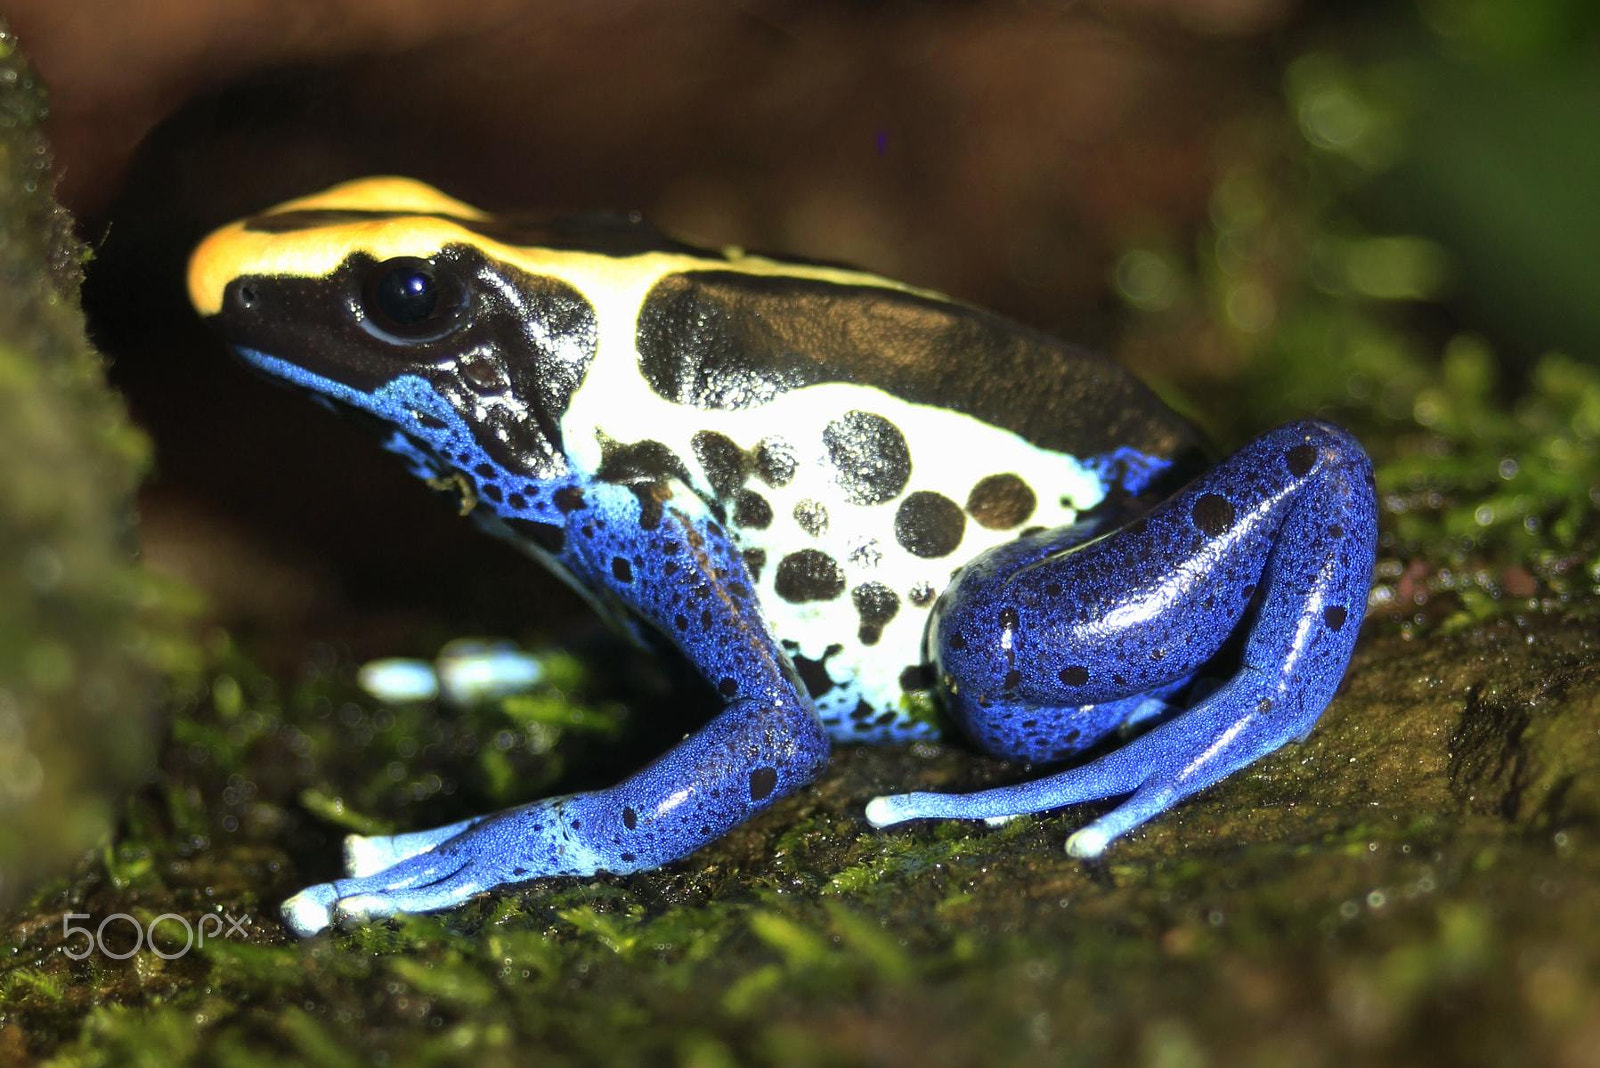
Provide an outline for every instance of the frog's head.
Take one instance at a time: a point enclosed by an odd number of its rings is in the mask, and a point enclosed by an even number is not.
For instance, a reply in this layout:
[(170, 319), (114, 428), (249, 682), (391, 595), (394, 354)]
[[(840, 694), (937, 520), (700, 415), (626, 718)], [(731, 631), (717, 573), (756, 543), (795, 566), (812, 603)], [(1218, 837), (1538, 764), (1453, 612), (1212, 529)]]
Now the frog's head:
[(515, 250), (492, 239), (496, 222), (477, 210), (412, 180), (381, 178), (348, 183), (217, 230), (197, 248), (189, 268), (192, 303), (247, 363), (281, 381), (381, 419), (426, 467), (475, 467), (487, 463), (526, 478), (552, 478), (567, 470), (558, 422), (596, 352), (597, 324), (593, 306), (570, 284), (512, 263)]

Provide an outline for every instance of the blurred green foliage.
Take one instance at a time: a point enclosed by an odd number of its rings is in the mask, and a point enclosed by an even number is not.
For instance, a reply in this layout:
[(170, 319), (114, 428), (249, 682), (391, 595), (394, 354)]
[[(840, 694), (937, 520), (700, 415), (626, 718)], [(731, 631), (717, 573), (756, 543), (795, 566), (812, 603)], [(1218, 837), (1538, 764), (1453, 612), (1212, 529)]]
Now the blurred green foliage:
[[(1600, 243), (1600, 141), (1591, 131), (1600, 107), (1599, 7), (1548, 0), (1522, 5), (1442, 0), (1422, 5), (1422, 19), (1379, 38), (1310, 51), (1286, 66), (1286, 114), (1241, 121), (1212, 198), (1209, 226), (1187, 253), (1175, 242), (1141, 244), (1121, 257), (1113, 280), (1140, 320), (1135, 330), (1198, 338), (1209, 356), (1169, 376), (1179, 404), (1225, 443), (1241, 442), (1271, 423), (1315, 413), (1352, 427), (1373, 453), (1384, 509), (1384, 562), (1377, 602), (1398, 604), (1448, 589), (1474, 618), (1542, 596), (1568, 600), (1600, 585), (1600, 307), (1595, 250)], [(1530, 348), (1559, 340), (1569, 351)]]

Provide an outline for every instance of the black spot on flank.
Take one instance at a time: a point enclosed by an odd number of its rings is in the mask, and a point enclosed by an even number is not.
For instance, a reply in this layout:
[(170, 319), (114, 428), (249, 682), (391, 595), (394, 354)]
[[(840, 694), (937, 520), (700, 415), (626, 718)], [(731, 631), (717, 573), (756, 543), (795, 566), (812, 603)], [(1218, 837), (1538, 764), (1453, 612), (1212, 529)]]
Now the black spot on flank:
[(1063, 588), (1059, 583), (1051, 582), (1045, 585), (1044, 592), (1047, 596), (1054, 597), (1058, 597), (1063, 593)]
[(842, 651), (842, 645), (834, 644), (827, 647), (820, 659), (813, 659), (796, 654), (792, 656), (792, 660), (808, 695), (814, 699), (822, 696), (831, 690), (835, 685), (826, 669), (826, 662), (832, 656)]
[(680, 569), (680, 565), (677, 560), (669, 558), (662, 563), (663, 576), (670, 577)]
[(1019, 615), (1015, 608), (1008, 606), (1002, 608), (998, 614), (998, 621), (1001, 628), (1006, 631), (1014, 631), (1019, 627), (1020, 623)]
[(663, 443), (649, 439), (623, 444), (604, 437), (601, 441), (601, 461), (596, 473), (597, 479), (629, 486), (663, 482), (674, 479), (689, 482), (688, 472), (680, 457)]
[(684, 615), (680, 613), (674, 616), (674, 625), (678, 631), (684, 631), (688, 629), (689, 623), (689, 619)]
[(950, 648), (958, 651), (965, 650), (967, 647), (966, 639), (959, 633), (951, 635), (948, 640), (948, 644)]
[(1308, 473), (1314, 465), (1317, 457), (1317, 449), (1309, 444), (1302, 444), (1290, 449), (1285, 453), (1284, 458), (1289, 471), (1294, 477), (1301, 477)]
[(1150, 654), (1151, 660), (1157, 662), (1164, 660), (1166, 654), (1164, 650), (1158, 648), (1152, 650)]
[(433, 416), (422, 413), (417, 413), (416, 417), (418, 424), (427, 429), (436, 431), (440, 431), (446, 429), (447, 425), (444, 421), (440, 420)]
[(932, 689), (935, 683), (935, 676), (932, 666), (927, 664), (920, 664), (905, 668), (899, 676), (899, 684), (902, 690), (908, 692), (924, 691)]
[(730, 677), (723, 677), (718, 684), (718, 691), (723, 697), (732, 698), (738, 693), (739, 687), (738, 682), (734, 679)]
[(622, 820), (625, 826), (628, 830), (632, 830), (636, 829), (638, 820), (636, 811), (631, 807), (624, 807), (622, 814)]
[(640, 505), (639, 526), (646, 531), (650, 531), (658, 528), (664, 515), (664, 502), (672, 498), (672, 489), (667, 483), (638, 484), (628, 487)]
[(754, 802), (761, 802), (771, 795), (777, 784), (777, 774), (775, 769), (771, 767), (760, 767), (751, 772), (749, 778), (750, 799)]
[(1324, 621), (1330, 630), (1337, 632), (1341, 630), (1347, 618), (1347, 613), (1345, 608), (1341, 606), (1330, 606), (1324, 609), (1323, 616)]
[(487, 463), (479, 463), (473, 469), (473, 473), (482, 478), (494, 478), (496, 474), (495, 468), (491, 465)]
[(895, 616), (899, 607), (899, 598), (892, 589), (882, 583), (870, 582), (855, 587), (851, 592), (851, 597), (860, 619), (859, 638), (863, 644), (875, 644), (881, 636), (883, 629)]
[(1345, 533), (1344, 528), (1339, 523), (1332, 523), (1328, 528), (1328, 533), (1332, 538), (1337, 539), (1343, 538)]
[(845, 587), (845, 576), (836, 561), (826, 554), (816, 550), (806, 549), (785, 556), (779, 563), (775, 578), (775, 589), (783, 599), (792, 603), (832, 600), (841, 595)]
[(1085, 666), (1074, 665), (1062, 669), (1059, 673), (1059, 677), (1063, 684), (1073, 687), (1080, 687), (1086, 684), (1089, 678), (1089, 672)]
[(1195, 525), (1202, 533), (1209, 537), (1216, 537), (1226, 532), (1234, 522), (1236, 513), (1232, 503), (1220, 495), (1213, 493), (1208, 493), (1200, 497), (1194, 504), (1192, 510), (1192, 518)]
[(862, 411), (851, 411), (830, 423), (823, 432), (823, 440), (837, 474), (837, 480), (851, 501), (858, 504), (882, 503), (898, 495), (905, 487), (911, 472), (910, 456), (904, 438), (896, 427), (882, 416)]
[(620, 854), (620, 859), (624, 862), (630, 863), (637, 859), (634, 853), (624, 852)]
[(558, 554), (564, 546), (564, 529), (558, 525), (512, 517), (503, 520), (507, 527), (523, 539), (549, 553)]
[(720, 498), (730, 497), (739, 490), (748, 477), (750, 464), (747, 456), (734, 442), (722, 434), (711, 431), (702, 431), (695, 434), (691, 440), (691, 444), (698, 459), (715, 494)]
[(935, 592), (930, 583), (922, 582), (912, 587), (908, 594), (908, 598), (915, 607), (925, 607), (934, 600)]
[(813, 537), (819, 537), (826, 531), (829, 521), (827, 510), (821, 503), (808, 498), (797, 502), (792, 513), (796, 522), (805, 532)]
[(753, 491), (741, 490), (737, 496), (733, 519), (735, 525), (750, 529), (766, 529), (772, 523), (773, 515), (771, 507), (763, 496)]
[(1012, 691), (1022, 682), (1022, 673), (1014, 669), (1007, 672), (1002, 681), (1002, 688), (1006, 691)]
[(769, 437), (759, 442), (755, 451), (755, 469), (759, 477), (771, 487), (780, 488), (791, 482), (798, 466), (791, 444), (781, 438)]
[(663, 277), (646, 296), (636, 325), (640, 373), (659, 395), (687, 406), (725, 410), (757, 407), (788, 391), (815, 384), (868, 382), (904, 400), (955, 410), (1016, 433), (1039, 447), (1086, 458), (1132, 443), (1150, 455), (1198, 460), (1197, 435), (1120, 366), (1041, 333), (974, 308), (890, 288), (724, 270), (695, 270)]
[(558, 509), (565, 514), (569, 514), (585, 507), (586, 501), (581, 489), (573, 486), (565, 486), (553, 493), (552, 499)]
[(486, 483), (480, 486), (480, 493), (487, 499), (496, 504), (503, 503), (503, 495), (502, 491), (498, 485), (493, 483)]
[(865, 722), (871, 720), (875, 713), (875, 709), (864, 700), (858, 700), (857, 704), (848, 717), (853, 721), (860, 722)]
[(630, 562), (621, 556), (612, 557), (611, 570), (614, 578), (623, 583), (631, 583), (633, 579), (633, 571)]
[(895, 536), (900, 545), (909, 552), (922, 558), (938, 558), (948, 555), (960, 545), (964, 531), (965, 517), (960, 507), (943, 495), (929, 491), (916, 491), (901, 502), (894, 519)]
[(714, 618), (712, 612), (708, 609), (702, 609), (699, 619), (701, 629), (705, 631), (709, 631), (713, 624)]
[(507, 503), (513, 510), (520, 511), (526, 510), (527, 506), (527, 499), (520, 494), (514, 493), (507, 498)]
[(749, 549), (742, 552), (742, 558), (746, 568), (753, 582), (759, 583), (764, 568), (767, 560), (767, 555), (765, 551), (760, 549)]
[(1268, 698), (1262, 698), (1257, 702), (1256, 711), (1259, 714), (1265, 714), (1271, 711), (1273, 706), (1272, 701)]
[(978, 524), (988, 529), (1003, 530), (1018, 526), (1034, 513), (1037, 503), (1036, 496), (1028, 485), (1016, 474), (1007, 473), (988, 476), (977, 483), (969, 493), (966, 506), (968, 512)]

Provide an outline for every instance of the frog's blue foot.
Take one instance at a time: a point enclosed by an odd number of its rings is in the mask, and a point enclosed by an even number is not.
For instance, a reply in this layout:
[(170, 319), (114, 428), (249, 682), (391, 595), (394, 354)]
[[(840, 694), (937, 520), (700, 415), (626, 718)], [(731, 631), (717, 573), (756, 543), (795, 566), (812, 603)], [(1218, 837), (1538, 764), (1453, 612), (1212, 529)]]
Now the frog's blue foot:
[(1067, 850), (1077, 856), (1097, 856), (1109, 842), (1214, 782), (1310, 731), (1343, 676), (1363, 616), (1375, 552), (1376, 513), (1369, 461), (1351, 436), (1328, 424), (1302, 421), (1264, 435), (1144, 518), (1102, 539), (1021, 561), (998, 550), (971, 563), (945, 596), (934, 634), (936, 656), (955, 714), (975, 739), (997, 754), (1034, 761), (1065, 757), (1105, 737), (1131, 695), (1163, 692), (1213, 658), (1237, 627), (1246, 631), (1241, 664), (1219, 689), (1120, 748), (1085, 765), (1033, 782), (967, 795), (910, 794), (873, 799), (866, 814), (877, 827), (917, 818), (995, 819), (1130, 794), (1126, 801), (1070, 838)]
[(482, 892), (550, 876), (626, 873), (657, 867), (694, 850), (810, 780), (826, 760), (827, 739), (809, 707), (773, 694), (764, 698), (735, 701), (707, 725), (639, 774), (610, 789), (552, 798), (490, 816), (412, 834), (350, 838), (345, 860), (352, 877), (309, 887), (283, 903), (282, 918), (297, 935), (308, 937), (335, 923), (354, 923), (401, 913), (435, 911), (453, 907)]

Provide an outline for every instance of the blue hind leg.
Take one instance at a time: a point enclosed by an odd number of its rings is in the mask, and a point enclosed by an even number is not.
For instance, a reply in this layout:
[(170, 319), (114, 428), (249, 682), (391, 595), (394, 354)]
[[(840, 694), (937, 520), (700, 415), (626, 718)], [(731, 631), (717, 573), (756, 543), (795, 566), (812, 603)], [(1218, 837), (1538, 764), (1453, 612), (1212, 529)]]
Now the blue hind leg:
[(1069, 732), (1080, 749), (1106, 734), (1106, 706), (1169, 686), (1214, 657), (1230, 633), (1243, 624), (1247, 630), (1240, 667), (1217, 690), (1125, 745), (1094, 761), (1040, 780), (967, 795), (909, 794), (874, 799), (866, 814), (877, 827), (919, 818), (1001, 818), (1129, 794), (1127, 801), (1073, 835), (1067, 849), (1076, 856), (1096, 856), (1114, 839), (1262, 756), (1308, 733), (1342, 679), (1364, 611), (1375, 551), (1376, 511), (1369, 462), (1354, 439), (1334, 426), (1307, 422), (1288, 425), (1261, 437), (1142, 519), (1106, 537), (1015, 567), (980, 557), (952, 586), (931, 638), (955, 715), (982, 745), (1002, 755), (1038, 758), (1041, 724)]

